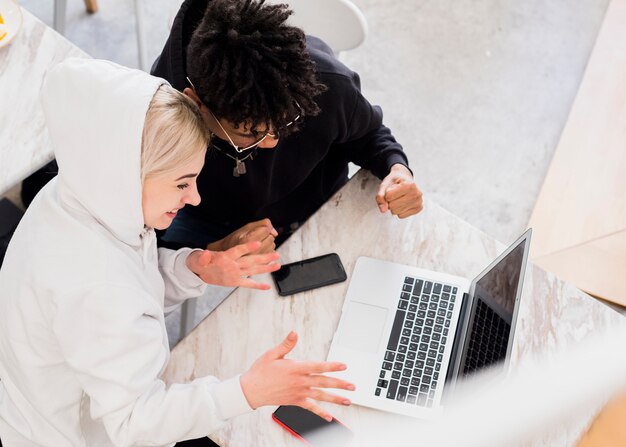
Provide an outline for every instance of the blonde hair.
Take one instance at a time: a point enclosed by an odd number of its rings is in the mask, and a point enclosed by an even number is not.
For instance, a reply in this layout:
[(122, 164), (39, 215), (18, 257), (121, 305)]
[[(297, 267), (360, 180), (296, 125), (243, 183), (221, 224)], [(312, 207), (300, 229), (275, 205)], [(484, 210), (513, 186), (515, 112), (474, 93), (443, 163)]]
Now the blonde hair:
[(147, 177), (157, 176), (169, 172), (190, 161), (192, 157), (207, 148), (209, 133), (198, 107), (190, 98), (168, 85), (164, 84), (158, 89), (153, 97), (147, 112), (142, 137), (141, 172), (142, 183)]

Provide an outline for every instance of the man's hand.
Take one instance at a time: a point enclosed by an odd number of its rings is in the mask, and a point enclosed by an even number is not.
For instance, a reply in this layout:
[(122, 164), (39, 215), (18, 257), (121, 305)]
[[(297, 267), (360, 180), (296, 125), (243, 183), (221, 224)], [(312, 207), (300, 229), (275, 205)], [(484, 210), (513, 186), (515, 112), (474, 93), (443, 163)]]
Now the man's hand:
[(249, 404), (253, 409), (267, 405), (298, 405), (315, 413), (328, 421), (332, 419), (331, 415), (318, 405), (316, 401), (324, 401), (344, 405), (351, 405), (350, 400), (328, 392), (324, 389), (331, 388), (349, 390), (355, 390), (354, 385), (343, 380), (325, 375), (324, 373), (346, 370), (346, 365), (338, 362), (318, 362), (296, 361), (284, 358), (288, 353), (292, 351), (298, 341), (296, 332), (290, 332), (281, 344), (268, 351), (255, 361), (249, 370), (240, 377), (240, 385)]
[(417, 186), (410, 171), (404, 166), (400, 164), (396, 164), (391, 167), (390, 173), (382, 180), (376, 197), (376, 201), (382, 214), (389, 211), (400, 218), (404, 218), (419, 213), (423, 208), (423, 202), (422, 193)]
[(271, 223), (270, 219), (263, 219), (258, 221), (249, 223), (220, 240), (212, 243), (207, 246), (207, 250), (216, 251), (225, 251), (237, 245), (243, 244), (248, 242), (257, 241), (261, 242), (260, 248), (253, 252), (257, 254), (263, 254), (272, 252), (276, 246), (274, 241), (278, 234)]
[(215, 252), (207, 250), (197, 250), (190, 253), (186, 261), (187, 267), (206, 283), (215, 285), (233, 287), (242, 287), (265, 290), (270, 289), (270, 285), (254, 281), (246, 277), (258, 274), (276, 271), (280, 268), (280, 264), (276, 262), (279, 258), (279, 254), (275, 252), (264, 254), (250, 254), (260, 249), (261, 242), (255, 241), (233, 247), (223, 252)]

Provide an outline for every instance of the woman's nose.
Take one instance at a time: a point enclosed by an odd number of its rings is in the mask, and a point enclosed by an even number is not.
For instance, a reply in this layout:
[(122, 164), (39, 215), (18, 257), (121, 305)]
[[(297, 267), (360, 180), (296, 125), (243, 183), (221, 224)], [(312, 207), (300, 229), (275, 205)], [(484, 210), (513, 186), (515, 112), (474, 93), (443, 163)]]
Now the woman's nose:
[(194, 184), (190, 189), (189, 193), (185, 198), (185, 203), (189, 204), (193, 206), (197, 206), (201, 201), (201, 197), (198, 191), (197, 187), (198, 186)]

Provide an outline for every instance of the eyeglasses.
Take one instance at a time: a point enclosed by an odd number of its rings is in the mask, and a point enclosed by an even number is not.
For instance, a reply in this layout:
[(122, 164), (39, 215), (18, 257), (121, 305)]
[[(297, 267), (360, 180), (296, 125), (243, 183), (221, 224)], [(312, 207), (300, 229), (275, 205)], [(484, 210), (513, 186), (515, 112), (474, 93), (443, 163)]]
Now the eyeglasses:
[[(235, 144), (232, 138), (222, 125), (217, 117), (213, 114), (212, 110), (208, 110), (211, 115), (214, 119), (227, 138), (230, 144), (238, 154), (248, 150), (255, 148), (269, 137), (273, 139), (279, 139), (281, 130), (276, 130), (273, 132), (266, 132), (252, 144), (242, 147)], [(300, 119), (303, 114), (301, 106), (294, 100), (295, 105), (299, 111), (296, 117), (281, 128), (283, 130), (293, 125)], [(197, 91), (194, 85), (188, 77), (185, 77), (193, 89), (197, 92)]]

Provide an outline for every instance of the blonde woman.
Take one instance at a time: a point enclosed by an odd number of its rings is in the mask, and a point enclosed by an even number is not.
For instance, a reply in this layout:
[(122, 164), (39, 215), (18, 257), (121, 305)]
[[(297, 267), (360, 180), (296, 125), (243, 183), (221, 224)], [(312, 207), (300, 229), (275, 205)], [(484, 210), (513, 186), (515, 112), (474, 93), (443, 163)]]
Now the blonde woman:
[[(327, 417), (311, 398), (349, 405), (349, 401), (322, 390), (326, 388), (352, 389), (349, 383), (323, 375), (346, 367), (340, 363), (298, 362), (283, 359), (297, 341), (294, 333), (255, 362), (246, 373), (221, 382), (213, 377), (201, 377), (188, 384), (167, 386), (158, 378), (170, 358), (163, 314), (187, 298), (200, 295), (206, 281), (227, 285), (262, 286), (244, 276), (276, 269), (276, 254), (241, 256), (258, 248), (258, 242), (236, 247), (222, 258), (203, 250), (157, 250), (154, 229), (167, 228), (180, 208), (200, 202), (195, 181), (203, 165), (207, 134), (197, 107), (159, 79), (103, 61), (71, 59), (52, 69), (41, 92), (46, 119), (61, 172), (40, 192), (26, 213), (11, 242), (0, 275), (0, 438), (5, 446), (170, 446), (179, 441), (203, 437), (228, 419), (263, 405), (298, 404)], [(222, 343), (227, 344), (230, 334), (225, 334)]]

